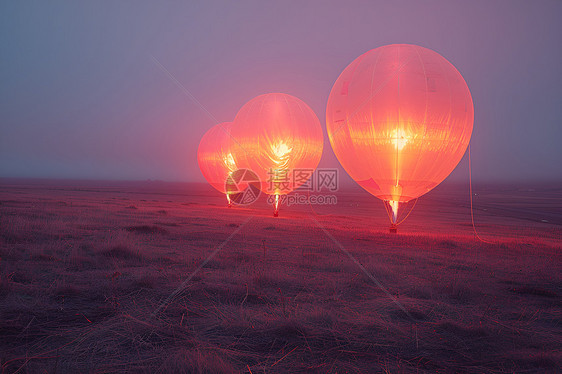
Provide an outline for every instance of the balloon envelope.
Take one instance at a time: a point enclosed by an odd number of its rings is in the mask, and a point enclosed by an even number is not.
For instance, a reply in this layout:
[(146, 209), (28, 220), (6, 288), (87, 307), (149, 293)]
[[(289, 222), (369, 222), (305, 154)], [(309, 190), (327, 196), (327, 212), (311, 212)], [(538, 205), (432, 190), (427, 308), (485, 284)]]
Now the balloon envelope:
[(242, 107), (236, 116), (232, 128), (233, 141), (242, 149), (234, 155), (237, 166), (253, 170), (260, 178), (262, 191), (274, 195), (281, 195), (289, 193), (307, 181), (317, 166), (321, 157), (323, 146), (323, 136), (319, 120), (311, 108), (301, 100), (293, 96), (280, 93), (272, 93), (259, 96), (251, 100)]
[(199, 167), (204, 177), (214, 188), (223, 193), (227, 193), (226, 188), (226, 181), (231, 172), (237, 170), (233, 152), (236, 147), (232, 142), (230, 135), (232, 123), (227, 122), (225, 123), (217, 124), (205, 133), (200, 142), (197, 155)]
[(327, 128), (330, 142), (339, 161), (354, 180), (374, 196), (386, 201), (405, 202), (418, 197), (431, 190), (449, 175), (461, 159), (469, 143), (473, 125), (473, 103), (467, 84), (455, 67), (439, 54), (429, 49), (414, 45), (396, 44), (373, 49), (358, 57), (341, 74), (332, 88), (327, 105)]

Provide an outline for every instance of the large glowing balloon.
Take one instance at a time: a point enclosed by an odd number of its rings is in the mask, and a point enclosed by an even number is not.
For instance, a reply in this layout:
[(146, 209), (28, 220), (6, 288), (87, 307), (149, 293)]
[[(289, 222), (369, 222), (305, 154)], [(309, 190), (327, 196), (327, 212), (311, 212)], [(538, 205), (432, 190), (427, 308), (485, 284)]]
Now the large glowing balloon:
[(259, 96), (251, 100), (242, 107), (236, 116), (232, 128), (232, 137), (242, 150), (235, 155), (235, 160), (238, 166), (247, 168), (255, 172), (261, 180), (261, 190), (267, 194), (275, 196), (275, 208), (274, 215), (277, 216), (279, 197), (292, 191), (305, 183), (317, 166), (321, 157), (323, 146), (323, 136), (319, 120), (310, 107), (301, 100), (293, 96), (281, 93), (271, 93)]
[(216, 189), (226, 195), (230, 207), (231, 205), (230, 193), (233, 191), (227, 191), (226, 182), (229, 175), (237, 169), (233, 153), (236, 145), (231, 142), (230, 134), (232, 123), (225, 123), (217, 124), (205, 133), (200, 142), (197, 155), (199, 167), (206, 180)]
[(396, 44), (373, 49), (360, 56), (346, 67), (333, 86), (327, 105), (327, 128), (330, 142), (339, 161), (352, 178), (367, 191), (389, 204), (392, 209), (392, 224), (396, 224), (399, 203), (405, 203), (422, 195), (434, 188), (449, 175), (461, 159), (468, 145), (472, 133), (474, 112), (471, 94), (462, 76), (451, 63), (434, 51), (416, 45)]

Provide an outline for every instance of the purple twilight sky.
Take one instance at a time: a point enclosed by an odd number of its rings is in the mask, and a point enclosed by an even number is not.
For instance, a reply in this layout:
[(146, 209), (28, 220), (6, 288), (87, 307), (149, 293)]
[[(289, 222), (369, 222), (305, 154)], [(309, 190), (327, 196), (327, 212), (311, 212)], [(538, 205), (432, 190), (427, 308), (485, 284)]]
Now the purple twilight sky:
[[(250, 1), (146, 2), (130, 1), (108, 2), (35, 2), (5, 1), (0, 4), (0, 177), (39, 177), (105, 179), (158, 179), (176, 181), (204, 181), (196, 162), (197, 145), (203, 133), (218, 121), (231, 121), (243, 103), (264, 92), (283, 92), (302, 98), (318, 115), (326, 138), (321, 167), (339, 166), (327, 139), (325, 123), (326, 101), (333, 83), (344, 68), (361, 53), (386, 44), (409, 43), (431, 48), (452, 62), (466, 79), (474, 100), (475, 120), (472, 144), (474, 179), (481, 182), (504, 181), (534, 182), (561, 179), (562, 152), (562, 1), (334, 1)], [(157, 61), (198, 100), (211, 116), (194, 103), (159, 67)], [(467, 180), (466, 157), (450, 178)]]

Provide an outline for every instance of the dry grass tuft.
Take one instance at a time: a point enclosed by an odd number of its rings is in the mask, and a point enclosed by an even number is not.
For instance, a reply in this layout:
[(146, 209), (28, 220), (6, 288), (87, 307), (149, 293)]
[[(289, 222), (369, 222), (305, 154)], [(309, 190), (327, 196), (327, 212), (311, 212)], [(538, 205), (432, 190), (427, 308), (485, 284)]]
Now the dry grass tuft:
[(168, 234), (168, 231), (165, 229), (155, 225), (137, 225), (133, 226), (127, 226), (125, 229), (126, 231), (131, 232), (143, 234)]
[(520, 295), (524, 295), (537, 296), (548, 298), (557, 298), (560, 296), (556, 292), (542, 287), (536, 286), (522, 286), (520, 287), (516, 287), (512, 289), (512, 293), (513, 292)]
[(231, 364), (227, 356), (219, 350), (190, 349), (184, 348), (179, 348), (174, 351), (168, 353), (165, 357), (157, 372), (164, 373), (193, 374), (224, 374), (239, 373), (237, 367)]
[(126, 260), (135, 260), (139, 261), (143, 259), (143, 256), (139, 252), (132, 249), (128, 247), (122, 245), (118, 245), (98, 252), (103, 256), (110, 258)]

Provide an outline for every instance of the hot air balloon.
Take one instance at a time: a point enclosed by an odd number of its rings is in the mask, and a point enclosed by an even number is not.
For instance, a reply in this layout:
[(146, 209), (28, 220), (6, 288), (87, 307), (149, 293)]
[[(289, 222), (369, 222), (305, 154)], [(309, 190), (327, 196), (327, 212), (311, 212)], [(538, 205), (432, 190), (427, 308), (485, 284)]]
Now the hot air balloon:
[(280, 93), (270, 93), (256, 97), (245, 104), (236, 115), (232, 128), (232, 137), (242, 150), (234, 155), (237, 166), (250, 169), (258, 175), (261, 182), (260, 190), (274, 197), (274, 216), (278, 216), (279, 200), (280, 195), (285, 195), (302, 185), (309, 178), (302, 178), (302, 171), (309, 171), (310, 176), (317, 166), (321, 157), (323, 146), (323, 136), (319, 120), (310, 107), (301, 100), (291, 95)]
[(416, 45), (393, 44), (371, 50), (356, 58), (339, 76), (332, 89), (327, 103), (327, 128), (330, 142), (339, 161), (352, 178), (366, 190), (390, 206), (391, 232), (396, 232), (399, 205), (415, 199), (433, 189), (449, 175), (461, 159), (469, 143), (472, 131), (474, 112), (471, 94), (462, 76), (452, 64), (436, 52)]
[(236, 145), (231, 141), (230, 134), (232, 122), (224, 122), (226, 123), (217, 124), (205, 133), (200, 142), (197, 155), (199, 167), (206, 180), (216, 189), (220, 192), (225, 194), (227, 198), (228, 206), (232, 206), (231, 194), (239, 192), (237, 191), (227, 190), (227, 178), (237, 169), (233, 153)]

